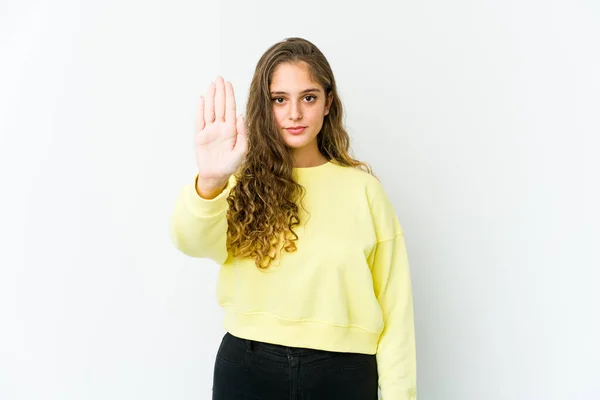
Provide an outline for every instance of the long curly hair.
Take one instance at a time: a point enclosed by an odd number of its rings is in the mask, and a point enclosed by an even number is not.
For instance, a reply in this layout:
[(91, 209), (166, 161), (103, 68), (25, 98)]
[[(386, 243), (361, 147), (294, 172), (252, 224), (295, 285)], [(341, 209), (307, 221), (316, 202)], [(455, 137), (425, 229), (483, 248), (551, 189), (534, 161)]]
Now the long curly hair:
[(350, 154), (350, 138), (343, 125), (343, 109), (332, 70), (325, 56), (314, 44), (305, 39), (295, 37), (286, 39), (271, 46), (259, 59), (250, 87), (245, 116), (247, 127), (248, 151), (242, 164), (235, 174), (236, 182), (227, 199), (229, 207), (227, 214), (227, 246), (234, 257), (252, 257), (259, 271), (267, 269), (275, 259), (280, 248), (288, 252), (296, 251), (298, 237), (293, 229), (300, 224), (298, 203), (304, 196), (305, 188), (293, 179), (293, 159), (291, 150), (286, 144), (279, 130), (274, 116), (270, 88), (273, 74), (277, 66), (283, 63), (306, 62), (312, 79), (323, 87), (327, 98), (331, 93), (332, 101), (328, 114), (324, 118), (322, 129), (317, 136), (318, 150), (329, 160), (337, 165), (359, 168), (374, 176), (370, 165), (353, 158)]

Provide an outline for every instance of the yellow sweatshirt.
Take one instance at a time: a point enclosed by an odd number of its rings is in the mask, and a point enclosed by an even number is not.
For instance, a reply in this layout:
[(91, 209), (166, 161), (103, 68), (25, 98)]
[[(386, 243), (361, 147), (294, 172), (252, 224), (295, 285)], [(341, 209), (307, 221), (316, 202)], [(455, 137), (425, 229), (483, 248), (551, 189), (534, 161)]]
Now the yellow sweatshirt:
[(294, 179), (306, 188), (304, 204), (310, 216), (310, 220), (300, 206), (300, 225), (294, 229), (298, 237), (296, 252), (282, 252), (266, 272), (258, 271), (253, 260), (233, 258), (226, 248), (227, 213), (228, 205), (226, 199), (231, 189), (236, 183), (235, 176), (231, 177), (225, 190), (214, 199), (203, 199), (197, 194), (194, 182), (184, 186), (177, 199), (171, 219), (170, 232), (173, 243), (182, 252), (193, 257), (210, 258), (220, 265), (217, 287), (217, 301), (225, 310), (224, 328), (233, 335), (243, 338), (288, 346), (344, 352), (376, 354), (382, 400), (416, 400), (416, 356), (412, 293), (409, 267), (403, 232), (392, 205), (381, 184), (376, 178), (357, 168), (339, 166), (330, 161), (320, 166), (294, 169)]

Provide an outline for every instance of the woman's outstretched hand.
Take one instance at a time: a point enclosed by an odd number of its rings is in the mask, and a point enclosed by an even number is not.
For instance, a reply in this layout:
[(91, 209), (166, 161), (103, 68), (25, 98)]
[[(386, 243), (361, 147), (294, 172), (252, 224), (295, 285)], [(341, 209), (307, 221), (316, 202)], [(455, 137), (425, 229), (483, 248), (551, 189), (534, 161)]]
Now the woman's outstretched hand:
[(197, 113), (196, 130), (194, 143), (198, 170), (198, 178), (197, 191), (203, 197), (209, 198), (221, 191), (232, 174), (236, 172), (243, 161), (247, 151), (247, 134), (245, 120), (242, 115), (236, 116), (236, 107), (232, 82), (224, 82), (222, 77), (218, 76), (215, 82), (208, 86), (205, 96), (200, 98), (200, 102)]

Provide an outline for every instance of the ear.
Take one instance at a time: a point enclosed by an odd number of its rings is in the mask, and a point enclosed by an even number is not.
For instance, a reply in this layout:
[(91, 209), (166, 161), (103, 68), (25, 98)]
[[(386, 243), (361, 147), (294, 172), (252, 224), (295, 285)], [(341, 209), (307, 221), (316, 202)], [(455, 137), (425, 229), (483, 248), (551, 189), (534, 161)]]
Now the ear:
[(330, 108), (333, 100), (333, 96), (331, 92), (328, 95), (327, 102), (325, 108), (325, 114), (323, 115), (328, 115), (329, 113)]

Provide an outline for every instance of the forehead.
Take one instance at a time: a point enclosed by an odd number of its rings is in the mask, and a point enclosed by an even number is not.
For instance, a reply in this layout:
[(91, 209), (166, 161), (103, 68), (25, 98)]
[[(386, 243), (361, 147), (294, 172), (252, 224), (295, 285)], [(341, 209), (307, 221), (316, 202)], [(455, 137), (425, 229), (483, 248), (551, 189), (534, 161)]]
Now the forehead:
[(277, 66), (273, 74), (270, 86), (270, 91), (276, 91), (299, 92), (310, 87), (320, 88), (320, 85), (311, 78), (308, 66), (304, 62), (298, 63), (283, 63)]

